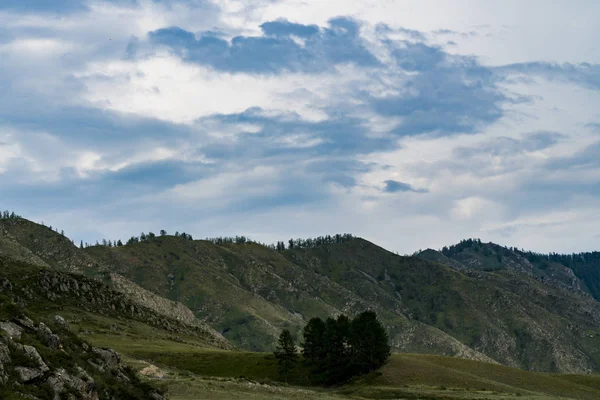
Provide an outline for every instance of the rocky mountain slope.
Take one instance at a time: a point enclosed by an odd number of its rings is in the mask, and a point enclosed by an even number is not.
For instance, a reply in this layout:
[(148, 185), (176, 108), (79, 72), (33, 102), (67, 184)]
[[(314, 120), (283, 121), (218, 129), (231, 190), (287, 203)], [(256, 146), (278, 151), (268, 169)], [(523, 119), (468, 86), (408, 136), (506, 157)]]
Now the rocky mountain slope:
[[(395, 351), (441, 354), (488, 361), (537, 371), (588, 372), (600, 370), (600, 305), (579, 281), (569, 280), (569, 274), (555, 265), (540, 269), (521, 254), (492, 244), (469, 250), (450, 252), (425, 251), (417, 257), (400, 257), (360, 238), (277, 251), (255, 243), (219, 243), (164, 235), (118, 247), (96, 246), (81, 250), (56, 232), (22, 219), (0, 222), (7, 244), (21, 259), (39, 266), (40, 274), (78, 272), (107, 287), (136, 310), (149, 309), (154, 316), (179, 315), (173, 323), (188, 327), (196, 321), (197, 326), (209, 325), (219, 333), (204, 329), (215, 345), (226, 343), (222, 336), (238, 347), (253, 350), (271, 350), (281, 329), (287, 328), (297, 335), (308, 319), (314, 316), (326, 317), (344, 313), (351, 315), (366, 309), (375, 309), (388, 330)], [(86, 303), (89, 310), (97, 306)]]
[[(211, 342), (220, 347), (231, 347), (225, 338), (211, 327), (199, 321), (189, 309), (182, 304), (159, 296), (139, 286), (120, 275), (109, 270), (109, 268), (77, 247), (66, 237), (45, 226), (37, 224), (22, 218), (0, 219), (0, 257), (4, 257), (5, 261), (12, 260), (31, 265), (40, 266), (44, 274), (55, 274), (49, 282), (76, 281), (84, 279), (81, 275), (95, 279), (87, 279), (88, 284), (72, 283), (77, 289), (96, 285), (99, 292), (109, 299), (117, 300), (122, 304), (128, 304), (128, 307), (144, 311), (143, 316), (153, 320), (175, 321), (180, 325), (185, 326), (185, 330), (204, 332)], [(88, 307), (85, 300), (91, 298), (94, 290), (84, 293), (76, 290), (70, 293), (84, 298), (81, 306), (94, 311), (102, 304), (93, 304)], [(52, 288), (42, 287), (51, 299), (61, 299), (59, 294), (63, 287), (59, 286), (56, 293)], [(97, 282), (104, 284), (97, 287)]]
[(5, 295), (0, 308), (0, 398), (7, 400), (18, 399), (53, 399), (114, 400), (121, 399), (160, 400), (164, 397), (152, 387), (140, 381), (133, 370), (124, 366), (119, 355), (112, 350), (93, 347), (73, 334), (65, 320), (58, 314), (48, 325), (42, 322), (35, 322), (26, 316), (24, 312)]
[(333, 315), (341, 312), (351, 314), (366, 308), (375, 309), (388, 328), (393, 346), (398, 351), (434, 353), (486, 360), (533, 370), (572, 372), (589, 372), (598, 369), (600, 336), (600, 304), (583, 292), (541, 281), (520, 258), (505, 257), (505, 267), (485, 270), (459, 262), (452, 267), (414, 257), (400, 257), (362, 239), (277, 252), (255, 243), (217, 245), (206, 241), (193, 241), (168, 236), (112, 249), (103, 246), (87, 249), (88, 254), (147, 289), (171, 299), (180, 301), (238, 346), (258, 350), (270, 349), (277, 332), (286, 327), (296, 331), (311, 317)]

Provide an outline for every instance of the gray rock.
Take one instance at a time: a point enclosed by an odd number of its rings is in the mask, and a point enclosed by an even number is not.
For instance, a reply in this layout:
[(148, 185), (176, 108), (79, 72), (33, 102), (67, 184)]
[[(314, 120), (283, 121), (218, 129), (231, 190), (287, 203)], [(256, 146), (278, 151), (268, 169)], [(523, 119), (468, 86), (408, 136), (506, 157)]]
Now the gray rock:
[(11, 362), (10, 353), (8, 346), (2, 343), (0, 343), (0, 366), (3, 364), (7, 364)]
[(68, 329), (68, 324), (65, 319), (61, 316), (60, 315), (56, 315), (54, 319), (56, 324), (66, 329)]
[(21, 326), (27, 329), (34, 331), (36, 330), (34, 323), (32, 320), (25, 316), (21, 317), (14, 320)]
[(16, 367), (15, 370), (17, 373), (21, 382), (26, 383), (36, 379), (42, 377), (44, 373), (39, 369), (30, 368), (24, 367)]
[[(81, 396), (80, 398), (84, 400), (98, 400), (97, 386), (93, 380), (87, 381), (84, 380), (79, 377), (75, 377), (69, 374), (63, 369), (59, 369), (47, 379), (46, 383), (50, 386), (55, 394), (59, 394), (64, 393), (66, 388), (72, 389), (78, 392)], [(85, 371), (81, 370), (86, 375)]]
[(43, 322), (39, 324), (38, 332), (41, 336), (45, 345), (53, 349), (58, 350), (61, 346), (61, 342), (60, 337), (52, 332)]
[(11, 361), (9, 347), (2, 343), (0, 343), (0, 384), (5, 384), (8, 378), (5, 369), (4, 365), (10, 363)]
[(111, 370), (118, 369), (120, 365), (121, 360), (119, 355), (113, 349), (108, 349), (92, 348), (92, 352), (97, 356), (97, 363), (103, 367), (107, 368)]
[(49, 370), (48, 366), (47, 366), (38, 352), (35, 348), (31, 346), (25, 345), (23, 348), (28, 358), (29, 358), (37, 364), (42, 374), (48, 372)]
[(0, 330), (3, 330), (10, 338), (15, 339), (20, 339), (23, 331), (24, 330), (17, 325), (12, 322), (0, 322)]
[(49, 377), (46, 381), (46, 382), (50, 387), (53, 392), (53, 393), (58, 394), (62, 393), (64, 391), (65, 387), (65, 382), (61, 375), (59, 371), (57, 371), (57, 372)]

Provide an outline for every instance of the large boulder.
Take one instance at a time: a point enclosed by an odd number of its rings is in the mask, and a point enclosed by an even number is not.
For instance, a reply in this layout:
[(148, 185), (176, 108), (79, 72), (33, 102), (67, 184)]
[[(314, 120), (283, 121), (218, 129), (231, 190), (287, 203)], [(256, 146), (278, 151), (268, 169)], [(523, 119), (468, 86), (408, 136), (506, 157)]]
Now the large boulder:
[(56, 324), (65, 329), (68, 329), (68, 324), (65, 319), (61, 316), (60, 315), (56, 315), (54, 319)]
[[(83, 379), (79, 376), (73, 376), (69, 374), (63, 369), (59, 369), (52, 374), (45, 382), (51, 387), (53, 392), (58, 395), (62, 394), (69, 388), (78, 392), (83, 400), (99, 400), (96, 383), (90, 378), (90, 380)], [(86, 373), (84, 377), (88, 377)]]
[(0, 321), (0, 330), (4, 331), (7, 335), (9, 338), (18, 340), (20, 339), (23, 332), (23, 329), (14, 323), (12, 322)]
[(35, 347), (24, 345), (23, 349), (27, 357), (35, 363), (38, 367), (38, 369), (43, 373), (41, 374), (48, 372), (49, 370), (48, 366), (45, 363)]
[(41, 337), (43, 342), (46, 346), (55, 350), (62, 348), (60, 337), (52, 332), (44, 323), (40, 323), (38, 328), (38, 332)]
[(92, 352), (97, 356), (95, 362), (96, 366), (103, 370), (117, 370), (120, 366), (121, 361), (120, 357), (118, 353), (111, 349), (103, 349), (92, 347)]
[(38, 368), (20, 367), (14, 367), (17, 373), (19, 378), (22, 383), (27, 383), (39, 378), (40, 378), (45, 374)]
[(21, 326), (31, 331), (35, 331), (36, 330), (34, 322), (29, 318), (25, 316), (21, 316), (23, 317), (16, 318), (15, 321)]

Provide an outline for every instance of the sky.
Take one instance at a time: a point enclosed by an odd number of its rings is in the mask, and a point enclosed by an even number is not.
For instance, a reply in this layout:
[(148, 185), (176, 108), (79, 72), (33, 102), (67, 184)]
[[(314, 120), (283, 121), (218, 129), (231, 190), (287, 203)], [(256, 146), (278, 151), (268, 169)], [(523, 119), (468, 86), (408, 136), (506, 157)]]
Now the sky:
[(542, 252), (571, 252), (600, 250), (600, 24), (600, 2), (593, 0), (505, 0), (327, 0), (185, 1), (147, 0), (3, 0), (0, 9), (0, 208), (13, 210), (27, 218), (65, 231), (75, 241), (115, 240), (150, 231), (187, 232), (198, 238), (240, 234), (264, 242), (348, 232), (402, 254), (449, 245), (470, 237)]

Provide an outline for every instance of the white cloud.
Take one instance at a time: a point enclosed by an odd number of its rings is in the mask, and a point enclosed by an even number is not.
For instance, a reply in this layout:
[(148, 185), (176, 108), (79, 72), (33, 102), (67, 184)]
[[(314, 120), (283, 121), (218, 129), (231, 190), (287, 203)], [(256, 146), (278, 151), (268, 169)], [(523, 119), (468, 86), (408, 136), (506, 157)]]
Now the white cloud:
[[(24, 56), (36, 58), (45, 58), (50, 56), (54, 57), (59, 56), (69, 51), (73, 48), (72, 44), (66, 41), (46, 38), (37, 38), (32, 38), (16, 39), (6, 44), (0, 46), (0, 52), (17, 53)], [(31, 62), (35, 62), (33, 59)]]
[(600, 4), (592, 0), (573, 2), (563, 0), (550, 2), (543, 0), (510, 0), (501, 2), (469, 0), (412, 0), (396, 1), (332, 0), (328, 1), (308, 0), (281, 0), (274, 3), (263, 3), (263, 8), (250, 15), (247, 24), (283, 18), (287, 18), (299, 23), (324, 25), (328, 19), (343, 14), (373, 23), (384, 23), (396, 28), (400, 27), (430, 32), (440, 29), (447, 29), (463, 32), (477, 31), (482, 35), (456, 39), (458, 45), (452, 50), (460, 54), (473, 54), (481, 57), (489, 64), (497, 65), (534, 60), (565, 62), (600, 62), (600, 53), (597, 42), (597, 27), (592, 15), (600, 14)]
[[(247, 143), (268, 146), (260, 140), (264, 126), (259, 123), (224, 123), (214, 114), (231, 114), (260, 106), (263, 116), (325, 122), (341, 114), (355, 118), (371, 139), (386, 139), (407, 120), (397, 116), (382, 116), (366, 107), (361, 92), (380, 99), (401, 94), (419, 96), (410, 73), (394, 70), (391, 56), (375, 26), (381, 23), (425, 32), (430, 43), (444, 44), (450, 38), (458, 44), (445, 50), (459, 55), (474, 55), (488, 65), (535, 61), (570, 62), (600, 62), (597, 40), (599, 30), (592, 16), (600, 12), (598, 2), (441, 0), (435, 1), (294, 0), (249, 2), (228, 0), (198, 7), (177, 3), (164, 4), (148, 0), (133, 8), (93, 1), (92, 12), (57, 16), (0, 14), (0, 25), (12, 34), (0, 46), (9, 78), (0, 82), (17, 95), (46, 100), (51, 107), (88, 106), (123, 117), (136, 116), (185, 125), (186, 135), (158, 140), (140, 135), (139, 143), (120, 144), (115, 131), (102, 145), (73, 139), (78, 132), (29, 128), (24, 111), (8, 121), (0, 137), (0, 175), (7, 173), (16, 159), (28, 167), (30, 176), (17, 178), (28, 183), (63, 183), (65, 170), (83, 182), (145, 164), (165, 161), (198, 163), (212, 166), (207, 176), (197, 176), (127, 198), (112, 198), (104, 207), (123, 210), (123, 214), (98, 213), (98, 204), (73, 204), (74, 210), (34, 214), (77, 235), (120, 237), (161, 226), (200, 235), (247, 234), (262, 241), (349, 231), (403, 253), (422, 247), (440, 247), (470, 236), (548, 252), (593, 249), (600, 208), (597, 195), (586, 187), (600, 181), (600, 169), (592, 163), (576, 170), (564, 168), (547, 169), (550, 162), (572, 157), (599, 140), (597, 133), (585, 124), (599, 121), (600, 92), (570, 82), (514, 75), (501, 85), (508, 95), (530, 96), (531, 101), (504, 104), (504, 117), (474, 134), (398, 137), (390, 148), (368, 153), (359, 147), (354, 153), (332, 146), (332, 155), (318, 153), (317, 148), (333, 142), (324, 134), (304, 129), (268, 138), (282, 153), (269, 157), (251, 146), (233, 151), (231, 158), (203, 155), (207, 146), (225, 150)], [(330, 18), (342, 15), (353, 16), (362, 22), (361, 32), (369, 47), (388, 68), (372, 69), (345, 65), (324, 73), (287, 73), (264, 75), (222, 72), (185, 62), (165, 53), (133, 61), (123, 57), (132, 35), (143, 39), (147, 32), (173, 25), (192, 32), (217, 31), (228, 37), (240, 34), (260, 35), (260, 23), (282, 18), (301, 23), (325, 26)], [(531, 132), (560, 132), (560, 138), (545, 147), (511, 151), (510, 143), (521, 143)], [(319, 171), (306, 171), (312, 161), (363, 162), (371, 167), (354, 169), (325, 164)], [(402, 182), (429, 192), (382, 193), (387, 179)], [(242, 206), (281, 197), (280, 203), (243, 210)], [(343, 185), (328, 177), (337, 173), (357, 184)], [(459, 33), (435, 37), (437, 29), (450, 29)], [(310, 200), (294, 202), (304, 193), (316, 193)], [(560, 185), (584, 189), (566, 194)], [(508, 150), (495, 152), (493, 146), (508, 146)], [(393, 34), (403, 39), (411, 36), (401, 32)]]
[(332, 73), (312, 74), (299, 73), (271, 76), (260, 76), (243, 73), (219, 72), (206, 67), (185, 63), (172, 56), (162, 55), (137, 62), (115, 61), (91, 64), (86, 71), (78, 73), (77, 77), (85, 79), (87, 90), (83, 98), (101, 108), (158, 118), (177, 123), (190, 123), (199, 118), (216, 114), (239, 113), (253, 107), (289, 113), (295, 112), (308, 121), (319, 121), (328, 117), (324, 109), (352, 99), (343, 95), (364, 80), (364, 74), (349, 66), (343, 67)]

